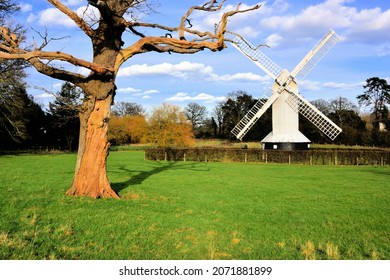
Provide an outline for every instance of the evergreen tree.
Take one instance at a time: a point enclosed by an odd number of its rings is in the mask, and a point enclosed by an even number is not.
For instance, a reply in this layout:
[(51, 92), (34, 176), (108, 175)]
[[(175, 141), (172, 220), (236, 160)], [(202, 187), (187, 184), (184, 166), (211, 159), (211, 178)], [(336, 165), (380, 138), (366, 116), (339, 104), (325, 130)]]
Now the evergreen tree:
[(51, 127), (50, 135), (56, 140), (56, 144), (71, 150), (77, 147), (78, 143), (79, 131), (80, 124), (79, 117), (79, 112), (81, 101), (80, 97), (82, 93), (81, 89), (68, 82), (63, 84), (61, 90), (57, 93), (55, 101), (49, 103), (49, 112), (48, 110)]

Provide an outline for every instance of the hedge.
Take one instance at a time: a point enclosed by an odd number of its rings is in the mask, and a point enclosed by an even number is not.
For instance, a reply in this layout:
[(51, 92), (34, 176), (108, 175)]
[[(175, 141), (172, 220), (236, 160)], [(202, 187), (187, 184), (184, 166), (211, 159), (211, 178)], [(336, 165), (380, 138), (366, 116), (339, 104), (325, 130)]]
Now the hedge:
[(390, 151), (386, 150), (362, 150), (330, 149), (316, 149), (301, 151), (283, 151), (273, 150), (251, 149), (219, 148), (153, 148), (145, 150), (145, 160), (152, 160), (177, 161), (229, 162), (249, 162), (272, 163), (297, 164), (314, 165), (390, 165)]

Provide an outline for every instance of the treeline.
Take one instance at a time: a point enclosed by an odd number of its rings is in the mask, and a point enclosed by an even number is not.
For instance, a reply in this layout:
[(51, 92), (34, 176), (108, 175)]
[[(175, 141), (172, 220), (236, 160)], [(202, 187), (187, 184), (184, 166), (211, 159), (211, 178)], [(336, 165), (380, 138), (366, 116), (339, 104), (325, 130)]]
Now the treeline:
[[(177, 128), (168, 129), (167, 123), (171, 122), (171, 127), (175, 127), (175, 123), (184, 123), (183, 114), (193, 131), (186, 130), (185, 134), (193, 132), (193, 137), (187, 136), (187, 139), (199, 138), (204, 139), (212, 138), (229, 139), (234, 139), (230, 132), (233, 128), (258, 100), (243, 90), (229, 93), (227, 99), (213, 108), (211, 112), (207, 110), (205, 106), (192, 102), (182, 110), (178, 107), (173, 106), (181, 116), (180, 121), (166, 117), (160, 111), (168, 111), (172, 105), (164, 104), (153, 112), (148, 119), (145, 115), (145, 110), (138, 104), (121, 102), (114, 106), (113, 111), (115, 116), (110, 121), (110, 141), (116, 144), (139, 143), (152, 143), (158, 146), (166, 147), (179, 146), (189, 146), (192, 141), (186, 141), (179, 143), (177, 139), (181, 137), (174, 137)], [(390, 101), (389, 87), (386, 80), (377, 78), (367, 79), (364, 94), (357, 96), (358, 103), (365, 106), (372, 113), (361, 114), (358, 106), (352, 101), (342, 97), (331, 100), (315, 100), (311, 102), (315, 106), (344, 130), (333, 142), (320, 132), (311, 122), (300, 116), (300, 130), (314, 143), (330, 143), (346, 145), (382, 146), (390, 146), (390, 134), (388, 130), (390, 123), (388, 108)], [(270, 108), (246, 135), (243, 141), (261, 141), (272, 129), (272, 111)], [(149, 136), (154, 123), (165, 123), (165, 129), (160, 124), (159, 129), (155, 129), (157, 137), (153, 139)], [(171, 134), (172, 141), (158, 143), (159, 138), (164, 138)], [(166, 116), (173, 115), (167, 112)]]
[[(146, 110), (140, 105), (133, 103), (119, 102), (113, 105), (109, 128), (109, 140), (112, 145), (119, 145), (135, 143), (146, 143), (161, 147), (186, 147), (194, 145), (196, 138), (206, 139), (211, 138), (234, 139), (230, 131), (257, 101), (249, 93), (242, 91), (237, 91), (228, 94), (227, 100), (218, 104), (210, 111), (203, 106), (194, 102), (190, 103), (184, 108), (174, 105), (164, 103), (147, 114)], [(78, 115), (83, 94), (78, 88), (68, 83), (63, 84), (61, 90), (53, 94), (55, 98), (44, 111), (27, 93), (25, 86), (22, 82), (24, 75), (22, 70), (13, 72), (1, 70), (0, 129), (0, 149), (10, 149), (43, 146), (48, 146), (58, 149), (77, 150), (79, 133), (79, 122)], [(360, 104), (370, 108), (371, 114), (361, 115), (358, 107), (352, 101), (342, 97), (332, 100), (317, 100), (311, 101), (314, 105), (344, 130), (333, 143), (346, 145), (385, 146), (390, 146), (390, 133), (388, 129), (390, 125), (388, 106), (390, 99), (389, 87), (386, 81), (378, 78), (372, 78), (367, 80), (364, 94), (357, 97)], [(246, 135), (243, 141), (261, 141), (272, 129), (272, 111), (270, 108)], [(300, 120), (300, 130), (314, 143), (330, 143), (330, 140), (308, 121), (303, 116)]]
[[(352, 101), (342, 97), (331, 100), (315, 100), (310, 102), (343, 129), (343, 131), (333, 142), (324, 135), (310, 122), (300, 115), (300, 130), (314, 143), (330, 143), (346, 145), (382, 146), (390, 146), (390, 123), (388, 106), (390, 103), (390, 87), (385, 79), (375, 77), (367, 80), (367, 84), (364, 87), (364, 93), (357, 96), (358, 104), (370, 113), (362, 114), (356, 104)], [(206, 112), (205, 107), (199, 105), (195, 103), (190, 103), (185, 109), (188, 118), (193, 125), (195, 136), (198, 138), (220, 138), (227, 139), (232, 138), (230, 132), (239, 121), (257, 101), (251, 95), (246, 92), (240, 91), (229, 93), (227, 100), (218, 104), (211, 112)], [(245, 136), (244, 141), (259, 141), (265, 137), (272, 129), (272, 111), (270, 108), (257, 122)]]
[(24, 83), (18, 82), (20, 84), (14, 83), (14, 86), (8, 86), (4, 83), (1, 84), (0, 109), (0, 149), (5, 150), (33, 148), (36, 147), (49, 147), (57, 149), (73, 150), (77, 148), (79, 132), (79, 125), (78, 112), (82, 93), (79, 89), (68, 83), (63, 85), (61, 91), (52, 94), (56, 97), (54, 102), (49, 103), (49, 107), (46, 111), (38, 104), (34, 100), (32, 96), (28, 95)]

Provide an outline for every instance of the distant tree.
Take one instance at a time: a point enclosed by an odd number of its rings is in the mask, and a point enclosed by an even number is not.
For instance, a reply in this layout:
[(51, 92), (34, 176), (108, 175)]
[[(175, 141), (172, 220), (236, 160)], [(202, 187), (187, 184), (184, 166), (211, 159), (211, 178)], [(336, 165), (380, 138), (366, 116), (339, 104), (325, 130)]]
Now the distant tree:
[(315, 100), (311, 101), (312, 106), (313, 105), (324, 114), (327, 115), (331, 112), (331, 106), (329, 101), (321, 99), (317, 99), (319, 100)]
[(195, 142), (193, 133), (192, 126), (188, 121), (184, 113), (180, 107), (173, 105), (164, 103), (160, 106), (155, 108), (152, 113), (148, 121), (147, 141), (161, 147), (186, 146), (194, 145)]
[[(222, 104), (223, 120), (223, 129), (226, 137), (231, 139), (232, 135), (229, 133), (236, 125), (248, 112), (255, 104), (258, 101), (255, 99), (245, 91), (236, 91), (229, 94), (227, 100)], [(272, 114), (271, 110), (267, 110), (267, 111), (254, 125), (251, 129), (246, 135), (244, 139), (249, 140), (260, 140), (266, 136), (271, 130), (272, 124)]]
[(80, 123), (79, 118), (82, 90), (71, 83), (66, 82), (62, 86), (60, 91), (55, 96), (56, 98), (54, 102), (50, 102), (48, 111), (52, 130), (51, 132), (58, 141), (57, 144), (67, 147), (70, 150), (77, 147), (79, 135), (79, 129)]
[[(24, 75), (17, 70), (15, 71), (0, 71), (0, 127), (3, 131), (3, 134), (7, 134), (14, 142), (19, 142), (27, 137), (25, 122), (22, 112), (25, 105), (26, 90), (23, 81)], [(0, 61), (0, 69), (3, 70), (4, 62)]]
[(346, 98), (340, 97), (339, 98), (331, 100), (329, 104), (330, 106), (330, 111), (328, 114), (332, 113), (333, 115), (337, 116), (338, 120), (338, 124), (341, 128), (345, 125), (344, 124), (348, 125), (347, 118), (343, 119), (346, 114), (349, 115), (352, 113), (356, 113), (356, 116), (359, 112), (359, 108), (352, 102)]
[(108, 138), (111, 144), (115, 144), (116, 145), (121, 144), (140, 143), (144, 143), (146, 138), (147, 126), (146, 118), (142, 115), (135, 115), (133, 116), (128, 116), (120, 117), (114, 116), (110, 118), (110, 124)]
[(46, 144), (46, 116), (42, 109), (38, 104), (34, 102), (33, 97), (29, 96), (23, 87), (14, 86), (3, 89), (7, 86), (3, 83), (0, 83), (0, 147), (5, 148), (13, 148), (19, 146), (29, 146), (42, 145)]
[(228, 94), (228, 99), (224, 103), (222, 107), (223, 115), (223, 124), (226, 130), (230, 132), (234, 127), (245, 115), (249, 111), (253, 105), (254, 101), (253, 97), (246, 92), (238, 90), (240, 91), (235, 91)]
[(213, 117), (209, 118), (205, 118), (200, 127), (195, 131), (194, 132), (195, 137), (199, 139), (200, 138), (204, 138), (202, 139), (208, 138), (206, 139), (212, 138), (216, 138), (217, 136), (217, 128), (218, 128)]
[[(343, 129), (342, 133), (338, 136), (334, 142), (341, 144), (350, 145), (363, 144), (367, 143), (367, 132), (365, 123), (359, 115), (359, 110), (357, 106), (346, 98), (341, 97), (328, 101), (320, 99), (312, 101), (311, 103), (339, 126)], [(310, 122), (304, 117), (300, 116), (300, 129), (313, 143), (331, 143), (331, 141), (324, 135)]]
[(329, 114), (329, 118), (335, 122), (336, 124), (342, 128), (342, 132), (335, 140), (336, 143), (347, 145), (361, 145), (368, 144), (369, 140), (368, 131), (366, 128), (366, 122), (361, 118), (356, 110), (341, 109), (343, 110), (337, 110)]
[[(23, 70), (25, 64), (19, 60), (9, 61), (0, 59), (0, 132), (2, 143), (20, 143), (27, 138), (26, 121), (23, 115), (23, 108), (26, 104), (26, 87), (24, 81), (26, 76)], [(18, 10), (18, 6), (13, 1), (5, 0), (0, 0), (0, 25), (6, 26), (11, 30), (18, 33), (18, 36), (23, 37), (22, 30), (18, 27), (12, 26), (10, 18), (11, 15)]]
[(117, 102), (113, 107), (112, 111), (113, 115), (121, 117), (127, 116), (131, 116), (144, 115), (145, 113), (145, 109), (140, 104), (125, 102)]
[(357, 96), (359, 104), (368, 107), (370, 107), (374, 117), (373, 126), (373, 131), (379, 131), (380, 123), (387, 122), (388, 118), (389, 118), (387, 104), (390, 104), (390, 86), (385, 79), (381, 79), (377, 77), (373, 77), (366, 80), (366, 85), (362, 87), (366, 89), (363, 94)]
[(190, 102), (186, 107), (184, 111), (185, 114), (187, 118), (190, 122), (192, 124), (195, 135), (197, 135), (200, 131), (201, 126), (204, 125), (205, 120), (207, 115), (207, 111), (206, 107), (194, 102)]

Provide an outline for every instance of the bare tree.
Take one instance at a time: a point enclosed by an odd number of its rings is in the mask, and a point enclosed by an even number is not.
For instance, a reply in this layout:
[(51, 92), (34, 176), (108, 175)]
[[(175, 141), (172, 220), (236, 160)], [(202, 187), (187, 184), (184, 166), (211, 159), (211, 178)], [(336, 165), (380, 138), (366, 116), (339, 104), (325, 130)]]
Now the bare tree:
[[(66, 15), (90, 38), (93, 49), (93, 58), (91, 62), (60, 51), (45, 51), (51, 40), (43, 34), (43, 43), (30, 49), (23, 48), (21, 44), (21, 38), (4, 26), (0, 26), (0, 59), (22, 59), (28, 62), (39, 72), (50, 77), (69, 82), (81, 88), (85, 95), (80, 114), (80, 135), (78, 153), (73, 183), (67, 192), (68, 195), (77, 195), (94, 197), (119, 197), (111, 187), (106, 174), (106, 163), (109, 147), (107, 139), (108, 124), (110, 109), (115, 93), (115, 81), (118, 71), (123, 63), (136, 55), (148, 52), (192, 54), (208, 49), (212, 51), (222, 51), (225, 47), (228, 19), (236, 14), (258, 9), (261, 5), (256, 5), (248, 9), (241, 9), (239, 4), (234, 10), (223, 13), (213, 32), (197, 30), (192, 28), (191, 19), (193, 12), (198, 11), (211, 13), (221, 11), (225, 0), (219, 4), (217, 0), (211, 0), (203, 5), (190, 7), (181, 19), (179, 26), (173, 27), (139, 21), (137, 16), (149, 1), (145, 0), (87, 0), (88, 4), (96, 8), (99, 12), (99, 19), (93, 24), (89, 23), (75, 12), (58, 0), (46, 0), (52, 5)], [(82, 67), (90, 70), (89, 76), (57, 67), (53, 62), (65, 62), (73, 66)], [(125, 47), (122, 38), (125, 31), (129, 31), (136, 39), (132, 45)], [(161, 30), (161, 36), (146, 36), (147, 32), (143, 33), (144, 29)]]
[(145, 109), (140, 104), (125, 102), (120, 102), (116, 103), (112, 111), (112, 113), (116, 116), (120, 117), (131, 116), (144, 115), (145, 113)]
[(190, 102), (186, 107), (184, 112), (187, 118), (191, 123), (195, 131), (197, 129), (202, 125), (203, 125), (207, 114), (207, 110), (205, 106), (199, 105), (199, 104), (195, 102)]

